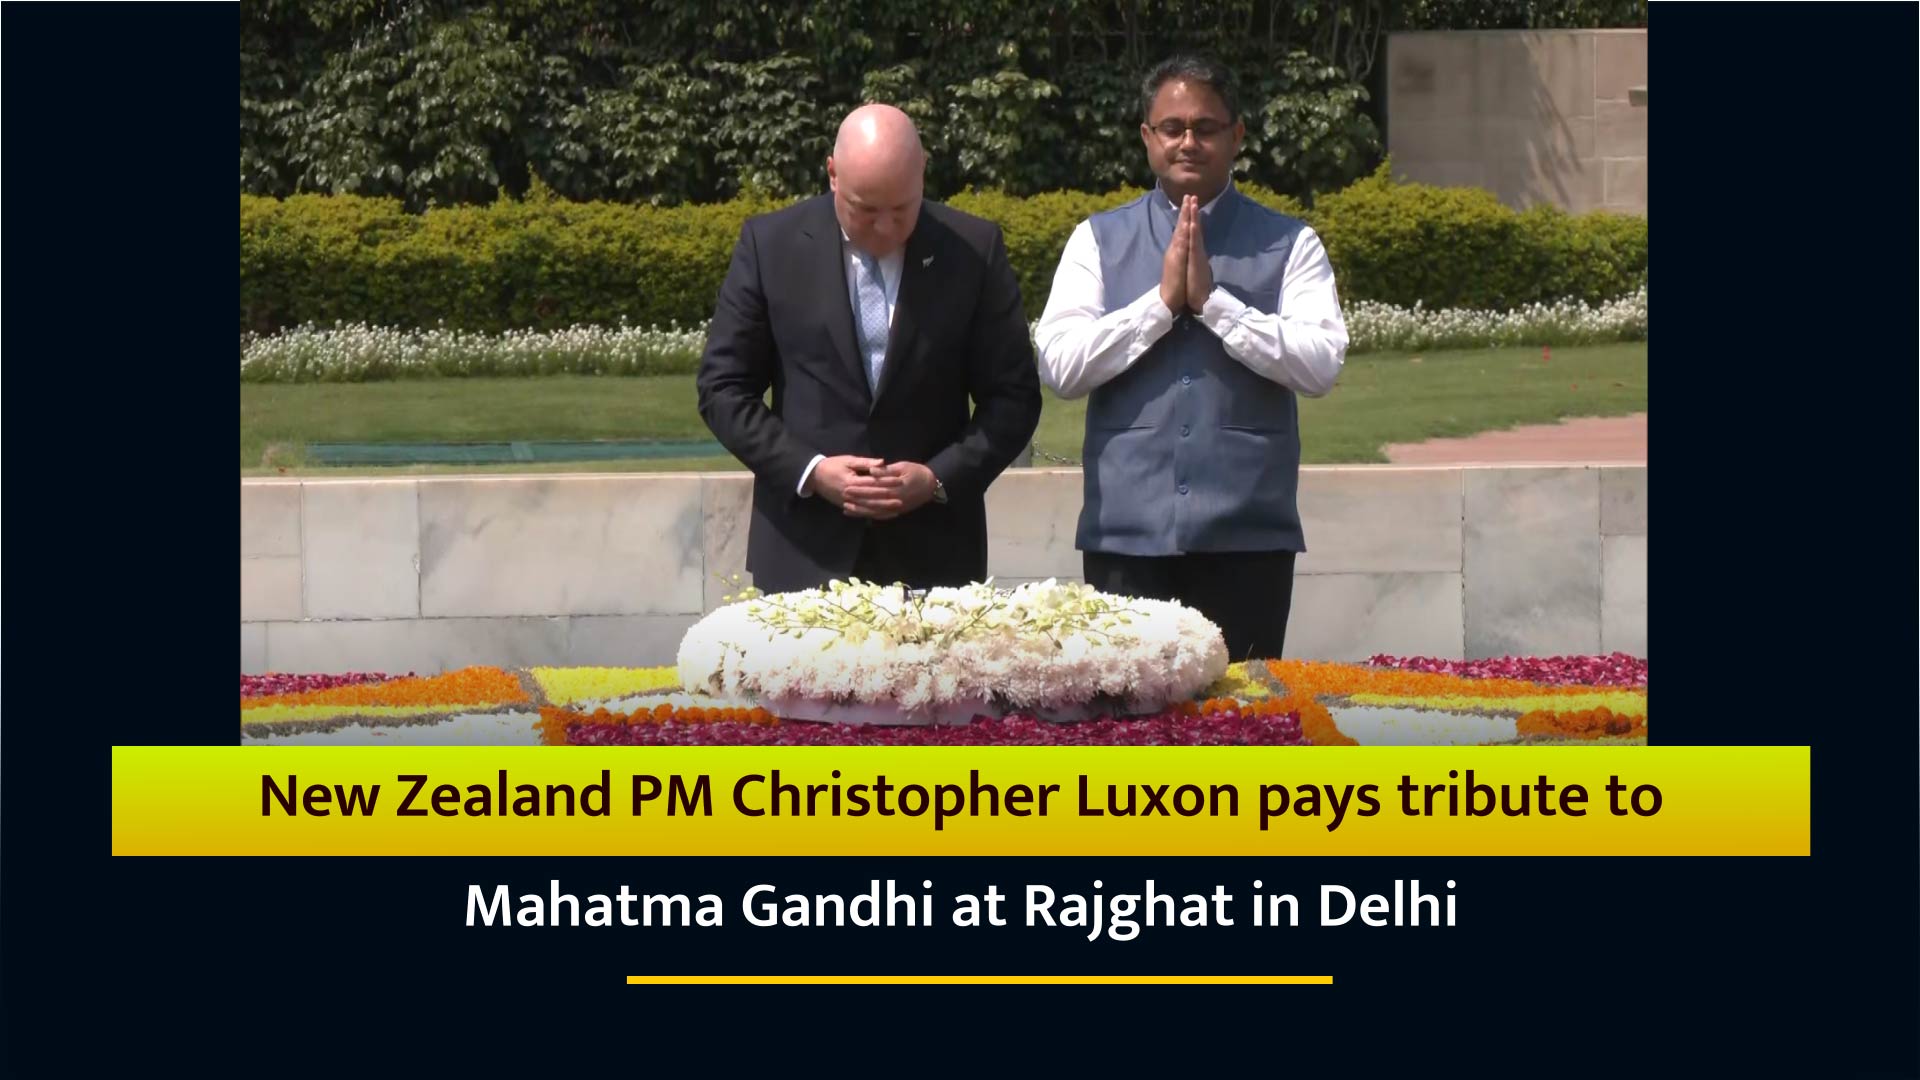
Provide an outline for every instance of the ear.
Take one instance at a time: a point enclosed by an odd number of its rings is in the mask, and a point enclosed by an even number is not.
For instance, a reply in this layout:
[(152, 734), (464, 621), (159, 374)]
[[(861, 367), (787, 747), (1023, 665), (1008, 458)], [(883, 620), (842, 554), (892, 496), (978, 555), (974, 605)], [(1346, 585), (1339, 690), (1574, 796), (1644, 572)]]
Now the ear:
[(830, 190), (837, 193), (837, 177), (834, 159), (830, 154), (827, 159), (827, 172), (829, 179)]
[(1246, 127), (1243, 119), (1236, 119), (1233, 129), (1233, 152), (1236, 157), (1243, 145)]
[(1150, 154), (1156, 149), (1155, 134), (1150, 126), (1144, 120), (1140, 126), (1140, 134), (1144, 149)]

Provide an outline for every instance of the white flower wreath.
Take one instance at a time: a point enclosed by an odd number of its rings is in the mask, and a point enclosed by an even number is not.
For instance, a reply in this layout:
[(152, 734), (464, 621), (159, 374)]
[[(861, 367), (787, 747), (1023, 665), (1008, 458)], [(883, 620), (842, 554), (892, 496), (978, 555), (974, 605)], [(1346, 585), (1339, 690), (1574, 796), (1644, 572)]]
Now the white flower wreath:
[(679, 676), (686, 691), (728, 697), (751, 696), (772, 704), (814, 703), (814, 715), (831, 718), (865, 717), (857, 705), (897, 710), (908, 723), (933, 716), (966, 719), (976, 710), (1066, 710), (1103, 700), (1144, 712), (1191, 697), (1224, 674), (1229, 659), (1219, 629), (1198, 613), (1177, 603), (1113, 596), (1080, 584), (1050, 580), (1001, 591), (986, 583), (909, 594), (900, 587), (837, 580), (824, 588), (754, 597), (717, 609), (687, 631), (677, 657)]

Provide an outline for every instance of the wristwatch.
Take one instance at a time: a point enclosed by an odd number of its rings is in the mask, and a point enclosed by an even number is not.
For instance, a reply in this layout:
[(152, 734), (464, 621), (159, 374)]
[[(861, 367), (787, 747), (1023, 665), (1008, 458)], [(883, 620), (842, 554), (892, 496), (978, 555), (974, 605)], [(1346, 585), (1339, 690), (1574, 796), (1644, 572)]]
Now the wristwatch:
[(935, 476), (933, 490), (931, 498), (933, 502), (941, 504), (946, 504), (948, 500), (947, 492), (942, 482)]

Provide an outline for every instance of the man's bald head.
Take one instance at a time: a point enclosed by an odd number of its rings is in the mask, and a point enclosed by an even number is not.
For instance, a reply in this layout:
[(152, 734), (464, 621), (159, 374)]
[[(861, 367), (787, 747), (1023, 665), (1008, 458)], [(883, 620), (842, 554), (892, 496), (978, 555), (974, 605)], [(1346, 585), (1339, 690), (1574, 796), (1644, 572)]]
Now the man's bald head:
[(827, 164), (838, 219), (850, 239), (862, 250), (879, 257), (903, 248), (917, 221), (922, 197), (926, 155), (912, 120), (901, 110), (885, 104), (868, 104), (854, 110), (843, 121)]
[(844, 164), (864, 163), (891, 164), (923, 168), (925, 156), (916, 128), (910, 117), (898, 108), (874, 102), (857, 108), (845, 118), (839, 128), (833, 152), (834, 158), (845, 159)]

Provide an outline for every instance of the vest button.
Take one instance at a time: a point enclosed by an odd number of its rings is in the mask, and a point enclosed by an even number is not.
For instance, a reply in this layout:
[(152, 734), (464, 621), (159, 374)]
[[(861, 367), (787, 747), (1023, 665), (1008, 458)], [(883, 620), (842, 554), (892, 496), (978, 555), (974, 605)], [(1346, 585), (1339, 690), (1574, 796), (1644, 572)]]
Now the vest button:
[(1192, 381), (1191, 375), (1183, 374), (1181, 377), (1181, 383), (1184, 385), (1190, 385)]
[(1189, 488), (1187, 484), (1183, 483), (1178, 485), (1178, 492), (1183, 495), (1188, 494)]
[(1190, 425), (1182, 425), (1180, 431), (1181, 437), (1189, 437), (1191, 429)]

